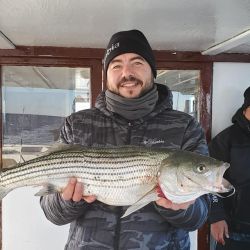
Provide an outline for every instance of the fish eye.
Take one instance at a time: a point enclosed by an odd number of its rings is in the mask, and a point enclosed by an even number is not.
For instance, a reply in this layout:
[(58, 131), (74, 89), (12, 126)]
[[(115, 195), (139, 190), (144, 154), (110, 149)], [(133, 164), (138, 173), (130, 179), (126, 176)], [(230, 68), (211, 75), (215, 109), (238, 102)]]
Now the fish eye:
[(206, 165), (201, 163), (202, 164), (199, 164), (196, 168), (197, 172), (200, 173), (204, 172), (206, 169)]

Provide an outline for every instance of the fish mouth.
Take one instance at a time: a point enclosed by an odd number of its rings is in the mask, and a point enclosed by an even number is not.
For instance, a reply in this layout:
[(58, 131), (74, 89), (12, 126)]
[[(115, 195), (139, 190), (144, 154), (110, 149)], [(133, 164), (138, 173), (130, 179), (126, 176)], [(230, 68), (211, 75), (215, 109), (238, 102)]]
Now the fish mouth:
[(213, 192), (224, 193), (232, 191), (234, 188), (232, 184), (226, 180), (227, 179), (222, 178), (221, 184), (217, 186), (217, 185), (212, 187), (212, 190)]
[(214, 192), (223, 193), (231, 191), (234, 188), (229, 181), (226, 180), (223, 176), (225, 172), (230, 166), (230, 164), (225, 162), (220, 166), (220, 167), (216, 174), (217, 179), (215, 185), (212, 186), (212, 191)]

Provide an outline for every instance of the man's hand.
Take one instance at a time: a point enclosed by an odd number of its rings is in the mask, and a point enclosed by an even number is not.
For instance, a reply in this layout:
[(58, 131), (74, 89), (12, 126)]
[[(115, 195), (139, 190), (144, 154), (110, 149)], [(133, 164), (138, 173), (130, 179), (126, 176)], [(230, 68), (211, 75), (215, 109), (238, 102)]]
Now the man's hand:
[(187, 202), (176, 204), (178, 203), (173, 203), (173, 202), (166, 198), (161, 189), (159, 186), (157, 186), (156, 191), (159, 197), (159, 200), (156, 201), (156, 204), (163, 207), (168, 209), (177, 210), (181, 209), (186, 210), (189, 206), (195, 202), (195, 200), (194, 200)]
[(165, 208), (171, 209), (173, 210), (177, 210), (181, 209), (186, 210), (189, 206), (195, 202), (195, 200), (190, 201), (188, 202), (182, 203), (176, 204), (178, 203), (174, 203), (166, 198), (160, 198), (160, 199), (156, 201), (156, 204)]
[(211, 224), (211, 233), (213, 237), (217, 242), (223, 244), (221, 245), (225, 245), (225, 237), (228, 238), (229, 238), (228, 227), (227, 222), (224, 220), (222, 220), (215, 223)]
[(73, 177), (71, 177), (67, 185), (63, 190), (62, 194), (61, 195), (64, 200), (72, 200), (76, 202), (80, 201), (82, 199), (86, 201), (87, 203), (91, 203), (95, 201), (96, 199), (96, 197), (92, 195), (90, 196), (83, 196), (83, 185), (81, 182), (77, 182), (77, 179)]

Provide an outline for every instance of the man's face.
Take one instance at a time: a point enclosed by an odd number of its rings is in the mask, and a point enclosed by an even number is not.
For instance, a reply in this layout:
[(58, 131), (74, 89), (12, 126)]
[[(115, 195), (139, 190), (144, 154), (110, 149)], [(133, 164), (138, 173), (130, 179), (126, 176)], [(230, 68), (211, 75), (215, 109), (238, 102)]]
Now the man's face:
[(247, 118), (250, 122), (250, 105), (248, 108), (243, 111), (244, 116), (245, 114), (246, 120)]
[(126, 53), (118, 56), (113, 59), (110, 63), (108, 67), (107, 74), (107, 87), (110, 91), (126, 98), (136, 98), (141, 96), (152, 88), (153, 84), (153, 76), (150, 65), (148, 63), (145, 59), (137, 54), (133, 53)]

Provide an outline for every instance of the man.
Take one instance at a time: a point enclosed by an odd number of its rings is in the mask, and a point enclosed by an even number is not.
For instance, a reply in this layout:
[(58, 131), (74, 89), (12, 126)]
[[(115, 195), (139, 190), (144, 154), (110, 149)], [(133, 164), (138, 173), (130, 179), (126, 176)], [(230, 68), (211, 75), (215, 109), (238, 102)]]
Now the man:
[[(194, 118), (184, 113), (172, 110), (172, 95), (167, 87), (153, 83), (156, 76), (156, 65), (152, 50), (145, 36), (137, 30), (117, 32), (112, 36), (107, 48), (104, 59), (104, 76), (107, 86), (107, 90), (99, 95), (95, 107), (89, 110), (84, 110), (73, 114), (67, 118), (61, 132), (61, 138), (63, 142), (94, 146), (138, 145), (148, 147), (157, 147), (178, 148), (207, 154), (207, 148), (203, 131)], [(60, 225), (71, 223), (68, 241), (65, 248), (69, 250), (92, 249), (122, 249), (126, 250), (133, 249), (180, 249), (184, 250), (189, 249), (190, 245), (188, 231), (196, 230), (206, 221), (208, 210), (208, 203), (206, 196), (198, 198), (194, 201), (181, 204), (174, 204), (165, 198), (161, 198), (157, 201), (152, 203), (124, 218), (120, 218), (127, 207), (116, 207), (107, 205), (95, 200), (95, 196), (82, 197), (83, 185), (72, 178), (61, 195), (51, 195), (41, 198), (41, 205), (48, 219), (54, 223)]]
[(250, 183), (250, 106), (250, 86), (244, 91), (244, 103), (232, 118), (233, 125), (225, 129), (214, 138), (209, 145), (210, 155), (220, 160), (230, 163), (230, 168), (225, 173), (224, 177), (228, 180), (235, 186), (236, 190), (235, 194), (230, 197), (222, 199), (216, 196), (212, 205), (210, 221), (211, 223), (211, 233), (213, 237), (218, 243), (216, 249), (219, 250), (250, 250), (250, 197), (249, 193)]

